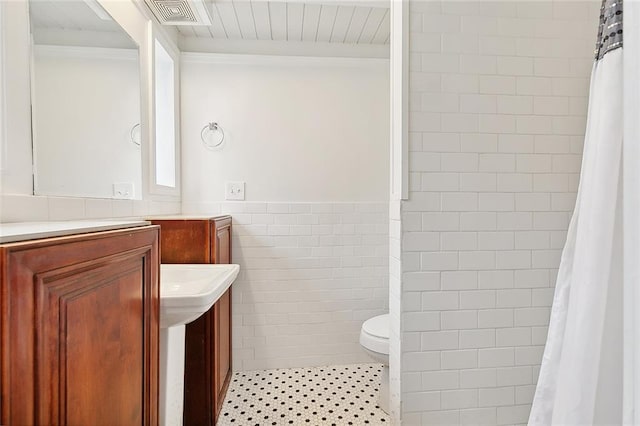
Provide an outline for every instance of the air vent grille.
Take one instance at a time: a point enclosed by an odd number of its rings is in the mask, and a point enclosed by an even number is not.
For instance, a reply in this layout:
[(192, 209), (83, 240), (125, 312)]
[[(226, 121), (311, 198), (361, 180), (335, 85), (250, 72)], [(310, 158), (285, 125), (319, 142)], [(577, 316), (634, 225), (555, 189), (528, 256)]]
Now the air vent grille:
[(150, 0), (154, 5), (162, 17), (163, 22), (168, 21), (195, 22), (197, 21), (189, 5), (184, 1), (176, 0), (178, 1), (170, 0)]
[(211, 21), (205, 5), (202, 0), (146, 0), (146, 3), (160, 22), (165, 25), (210, 25)]

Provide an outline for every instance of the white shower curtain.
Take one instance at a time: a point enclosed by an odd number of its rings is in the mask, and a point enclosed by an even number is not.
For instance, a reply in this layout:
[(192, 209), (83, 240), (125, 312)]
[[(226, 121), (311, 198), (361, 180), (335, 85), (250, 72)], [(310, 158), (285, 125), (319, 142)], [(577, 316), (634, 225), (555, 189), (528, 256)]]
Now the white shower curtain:
[[(594, 63), (591, 79), (588, 117), (578, 195), (559, 269), (546, 346), (529, 421), (529, 425), (619, 425), (629, 421), (627, 415), (623, 415), (623, 401), (628, 383), (625, 345), (629, 344), (628, 334), (623, 326), (634, 306), (624, 303), (626, 294), (623, 264), (623, 185), (622, 153), (623, 149), (623, 49), (619, 46), (610, 46)], [(615, 13), (616, 0), (604, 2), (604, 13)], [(606, 32), (614, 19), (610, 19), (604, 26)]]
[(624, 89), (623, 195), (623, 227), (624, 231), (623, 262), (624, 277), (623, 281), (624, 295), (624, 354), (623, 375), (624, 379), (623, 398), (623, 424), (628, 425), (640, 425), (640, 163), (640, 1), (628, 1), (625, 5), (625, 22)]

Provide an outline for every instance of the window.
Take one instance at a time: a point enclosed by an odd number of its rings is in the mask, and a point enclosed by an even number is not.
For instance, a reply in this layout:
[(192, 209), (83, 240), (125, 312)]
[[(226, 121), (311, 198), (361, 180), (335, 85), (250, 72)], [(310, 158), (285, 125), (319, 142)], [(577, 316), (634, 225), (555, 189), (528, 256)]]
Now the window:
[(175, 79), (174, 60), (157, 39), (155, 45), (155, 161), (156, 185), (171, 187), (176, 187), (176, 142), (175, 119)]

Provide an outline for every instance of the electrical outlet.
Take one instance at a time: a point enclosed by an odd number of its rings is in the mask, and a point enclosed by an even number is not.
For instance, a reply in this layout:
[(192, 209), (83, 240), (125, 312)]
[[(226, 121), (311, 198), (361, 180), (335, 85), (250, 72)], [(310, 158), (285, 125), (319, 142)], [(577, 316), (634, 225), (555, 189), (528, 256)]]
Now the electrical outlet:
[(113, 197), (117, 199), (134, 199), (134, 184), (129, 182), (122, 182), (120, 183), (113, 183)]
[(237, 181), (230, 181), (226, 183), (225, 188), (225, 200), (245, 200), (245, 182)]

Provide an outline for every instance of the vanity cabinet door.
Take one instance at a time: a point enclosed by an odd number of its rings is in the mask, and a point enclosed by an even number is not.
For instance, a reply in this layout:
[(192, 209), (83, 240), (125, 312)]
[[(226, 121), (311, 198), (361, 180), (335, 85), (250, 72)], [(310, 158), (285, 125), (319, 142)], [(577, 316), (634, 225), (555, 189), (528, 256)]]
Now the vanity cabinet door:
[(2, 262), (2, 391), (1, 424), (22, 425), (157, 425), (158, 395), (159, 259), (157, 226), (105, 232), (11, 244), (0, 247)]
[(228, 289), (214, 305), (214, 328), (215, 338), (214, 342), (215, 376), (215, 390), (216, 398), (215, 402), (216, 418), (217, 419), (222, 407), (232, 373), (231, 366), (231, 289)]
[(211, 263), (220, 264), (231, 264), (231, 217), (223, 217), (219, 218), (213, 219), (211, 223), (211, 235), (213, 239), (211, 244), (212, 250), (212, 258)]
[[(214, 378), (214, 394), (215, 420), (217, 420), (220, 413), (232, 374), (231, 361), (231, 288), (229, 288), (213, 306), (213, 326), (214, 338), (213, 342), (214, 366), (215, 371)], [(231, 264), (231, 218), (222, 218), (212, 221), (212, 234), (215, 239), (213, 252), (215, 263), (222, 264)]]

